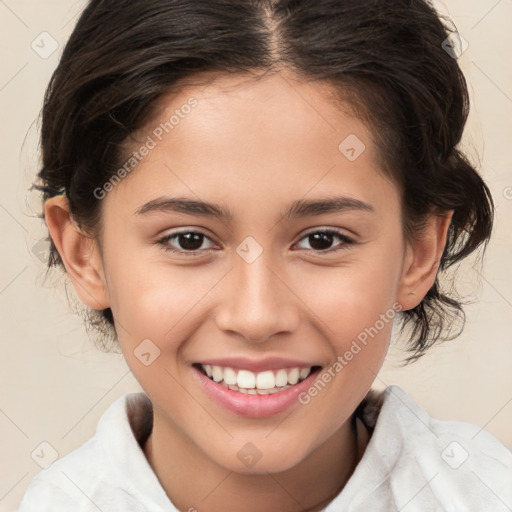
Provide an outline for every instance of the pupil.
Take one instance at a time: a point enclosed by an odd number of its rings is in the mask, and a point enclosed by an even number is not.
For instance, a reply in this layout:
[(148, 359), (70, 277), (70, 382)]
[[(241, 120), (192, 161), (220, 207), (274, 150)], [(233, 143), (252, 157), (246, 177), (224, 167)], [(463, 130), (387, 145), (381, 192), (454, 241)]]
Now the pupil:
[[(329, 249), (332, 242), (333, 235), (323, 232), (321, 233), (317, 233), (310, 235), (310, 244), (313, 249), (322, 250)], [(311, 244), (311, 238), (314, 241)], [(328, 242), (326, 247), (325, 242)]]
[(192, 251), (200, 248), (202, 240), (202, 235), (198, 233), (183, 233), (179, 235), (180, 245), (183, 249), (187, 249)]

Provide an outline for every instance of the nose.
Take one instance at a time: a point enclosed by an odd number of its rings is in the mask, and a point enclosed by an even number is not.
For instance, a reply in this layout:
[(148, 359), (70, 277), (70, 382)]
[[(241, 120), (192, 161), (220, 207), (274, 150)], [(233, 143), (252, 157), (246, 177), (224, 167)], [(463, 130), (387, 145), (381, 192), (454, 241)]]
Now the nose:
[(300, 320), (299, 307), (300, 302), (294, 294), (292, 284), (287, 281), (285, 273), (281, 271), (266, 258), (265, 251), (254, 261), (249, 263), (240, 258), (236, 257), (234, 266), (224, 280), (216, 320), (218, 328), (228, 334), (242, 336), (245, 340), (255, 343), (262, 343), (278, 334), (290, 334), (296, 330)]

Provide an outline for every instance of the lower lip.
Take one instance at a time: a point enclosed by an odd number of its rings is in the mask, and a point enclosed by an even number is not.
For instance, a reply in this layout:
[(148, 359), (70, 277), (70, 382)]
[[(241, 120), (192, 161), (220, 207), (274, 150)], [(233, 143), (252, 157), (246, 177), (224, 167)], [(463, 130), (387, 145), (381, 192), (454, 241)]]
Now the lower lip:
[(269, 417), (284, 412), (298, 402), (298, 395), (309, 387), (316, 377), (320, 370), (318, 369), (311, 373), (307, 378), (295, 385), (285, 390), (276, 393), (265, 395), (250, 395), (228, 389), (210, 379), (197, 368), (193, 368), (195, 376), (211, 398), (219, 404), (229, 410), (239, 415), (251, 418), (262, 418)]

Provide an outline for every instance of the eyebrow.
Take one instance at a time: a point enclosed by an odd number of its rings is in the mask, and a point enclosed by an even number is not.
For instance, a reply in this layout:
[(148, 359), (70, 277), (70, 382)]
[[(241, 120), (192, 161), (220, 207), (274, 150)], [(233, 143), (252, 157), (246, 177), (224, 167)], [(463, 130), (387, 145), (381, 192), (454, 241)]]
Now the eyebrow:
[[(218, 204), (191, 199), (184, 197), (169, 198), (167, 197), (159, 197), (148, 202), (136, 210), (136, 215), (143, 215), (154, 212), (175, 212), (193, 215), (216, 218), (223, 221), (229, 221), (233, 219), (233, 214), (227, 209)], [(285, 210), (282, 216), (288, 219), (312, 216), (317, 216), (328, 213), (333, 213), (354, 210), (371, 212), (375, 211), (372, 205), (361, 200), (345, 196), (332, 197), (309, 200), (300, 199), (294, 202)]]

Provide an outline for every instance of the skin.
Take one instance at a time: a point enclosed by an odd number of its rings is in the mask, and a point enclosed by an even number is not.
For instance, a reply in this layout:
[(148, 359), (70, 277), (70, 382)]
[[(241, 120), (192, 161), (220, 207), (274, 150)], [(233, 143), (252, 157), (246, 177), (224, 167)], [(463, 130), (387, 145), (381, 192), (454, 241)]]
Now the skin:
[[(192, 363), (208, 358), (242, 356), (257, 359), (267, 356), (293, 357), (329, 368), (357, 337), (397, 303), (405, 310), (416, 306), (433, 285), (452, 213), (430, 217), (424, 232), (413, 241), (404, 241), (399, 191), (394, 183), (384, 176), (380, 158), (368, 127), (359, 119), (339, 110), (319, 83), (308, 83), (284, 72), (257, 80), (244, 76), (218, 77), (207, 86), (189, 86), (176, 95), (163, 98), (156, 115), (140, 134), (141, 141), (193, 95), (198, 104), (102, 202), (102, 230), (99, 238), (87, 236), (73, 224), (65, 197), (52, 198), (45, 203), (45, 214), (49, 230), (80, 299), (90, 308), (112, 308), (119, 340), (127, 363), (154, 405), (154, 427), (143, 450), (166, 492), (179, 510), (197, 509), (203, 511), (319, 510), (343, 488), (359, 459), (351, 415), (369, 389), (386, 356), (391, 332), (391, 321), (306, 405), (294, 404), (291, 409), (269, 418), (251, 419), (240, 416), (214, 403), (193, 378)], [(134, 213), (146, 202), (161, 197), (181, 196), (218, 203), (234, 213), (231, 221), (173, 212)], [(342, 195), (369, 203), (373, 211), (349, 210), (301, 218), (283, 219), (282, 211), (295, 200), (323, 198)], [(166, 251), (158, 239), (182, 228), (204, 232), (195, 258)], [(367, 147), (355, 161), (348, 160), (337, 147), (349, 134), (355, 134)], [(161, 350), (160, 356), (146, 367), (133, 353), (143, 339), (149, 339)], [(308, 235), (324, 228), (336, 229), (355, 240), (349, 245), (336, 237), (319, 247)], [(250, 235), (264, 250), (256, 260), (248, 264), (235, 250)], [(263, 456), (252, 468), (245, 467), (236, 454), (249, 441)], [(175, 238), (166, 243), (183, 251), (183, 239)], [(323, 252), (315, 247), (340, 248), (337, 252)]]

